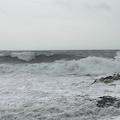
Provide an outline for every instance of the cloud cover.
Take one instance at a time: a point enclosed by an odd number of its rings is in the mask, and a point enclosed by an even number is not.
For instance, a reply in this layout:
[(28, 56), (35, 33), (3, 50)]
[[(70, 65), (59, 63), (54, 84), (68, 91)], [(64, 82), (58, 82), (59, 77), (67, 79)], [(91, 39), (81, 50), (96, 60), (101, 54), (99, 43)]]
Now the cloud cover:
[(94, 5), (92, 6), (91, 4), (85, 3), (84, 2), (83, 6), (88, 9), (91, 10), (109, 10), (107, 11), (112, 10), (111, 6), (107, 5), (109, 4), (103, 3), (99, 3), (98, 5)]
[(115, 49), (119, 48), (120, 38), (119, 35), (120, 26), (119, 22), (120, 18), (119, 13), (120, 7), (119, 9), (118, 3), (120, 3), (118, 0), (113, 1), (111, 0), (97, 0), (99, 1), (92, 0), (90, 1), (86, 0), (82, 1), (76, 0), (77, 1), (71, 0), (10, 0), (12, 1), (6, 0), (2, 0), (0, 3), (0, 17), (1, 15), (0, 24), (0, 50), (15, 49), (30, 49), (34, 50), (65, 49), (106, 49), (110, 48)]

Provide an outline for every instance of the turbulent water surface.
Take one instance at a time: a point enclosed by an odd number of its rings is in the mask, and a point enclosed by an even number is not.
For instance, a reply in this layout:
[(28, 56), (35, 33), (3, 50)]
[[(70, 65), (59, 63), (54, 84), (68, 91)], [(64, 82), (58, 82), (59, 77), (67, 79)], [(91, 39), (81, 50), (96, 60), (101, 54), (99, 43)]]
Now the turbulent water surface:
[(120, 81), (115, 81), (109, 84), (100, 83), (92, 84), (96, 78), (98, 78), (109, 75), (120, 73), (120, 54), (119, 50), (80, 50), (76, 51), (1, 51), (0, 54), (0, 120), (106, 120), (104, 119), (110, 120), (114, 117), (120, 115), (120, 109), (113, 107), (104, 108), (100, 108), (96, 106), (96, 100), (101, 96), (110, 96), (119, 97), (120, 91)]

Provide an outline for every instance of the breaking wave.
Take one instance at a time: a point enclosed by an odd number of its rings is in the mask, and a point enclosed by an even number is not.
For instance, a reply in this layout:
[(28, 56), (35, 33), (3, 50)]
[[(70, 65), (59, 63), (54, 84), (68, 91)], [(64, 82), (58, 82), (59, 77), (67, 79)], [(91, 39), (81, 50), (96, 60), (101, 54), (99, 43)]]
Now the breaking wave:
[(81, 58), (84, 58), (78, 55), (71, 54), (57, 53), (48, 52), (50, 53), (33, 52), (4, 52), (6, 53), (1, 53), (0, 56), (0, 62), (4, 62), (2, 61), (6, 62), (19, 63), (34, 63), (49, 62), (53, 62), (57, 60), (73, 60), (73, 59), (77, 60)]
[[(26, 72), (35, 74), (39, 74), (56, 75), (60, 76), (63, 75), (98, 75), (120, 73), (120, 52), (117, 52), (117, 56), (114, 57), (114, 59), (103, 58), (97, 57), (89, 57), (78, 60), (73, 60), (69, 61), (61, 60), (49, 63), (42, 63), (28, 64), (30, 63), (22, 64), (17, 64), (13, 65), (7, 64), (1, 64), (0, 67), (0, 73), (22, 72)], [(34, 55), (31, 57), (34, 58)]]
[(119, 50), (116, 54), (116, 56), (114, 57), (116, 61), (120, 62), (120, 52)]

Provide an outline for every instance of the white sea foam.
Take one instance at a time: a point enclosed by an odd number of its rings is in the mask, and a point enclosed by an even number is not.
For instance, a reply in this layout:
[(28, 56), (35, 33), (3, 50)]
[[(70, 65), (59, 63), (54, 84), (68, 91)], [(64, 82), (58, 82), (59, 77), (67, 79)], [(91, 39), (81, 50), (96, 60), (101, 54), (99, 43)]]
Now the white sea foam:
[(114, 96), (118, 95), (119, 97), (119, 93), (120, 83), (113, 83), (116, 84), (116, 88), (107, 84), (99, 84), (89, 85), (94, 81), (88, 77), (65, 76), (59, 77), (61, 76), (54, 77), (43, 75), (37, 74), (21, 73), (12, 75), (14, 74), (5, 74), (7, 75), (2, 74), (0, 78), (0, 120), (15, 120), (13, 119), (20, 120), (53, 120), (99, 120), (97, 119), (103, 120), (108, 117), (120, 115), (120, 109), (114, 107), (104, 108), (100, 108), (96, 106), (96, 101), (99, 96), (110, 95)]
[[(30, 64), (0, 64), (0, 120), (15, 120), (13, 119), (20, 120), (60, 120), (110, 120), (112, 116), (116, 116), (120, 115), (120, 108), (111, 107), (105, 108), (100, 108), (96, 106), (96, 100), (101, 96), (110, 96), (119, 97), (120, 91), (120, 81), (118, 80), (111, 84), (106, 84), (102, 83), (90, 84), (99, 76), (74, 76), (77, 75), (98, 75), (118, 73), (120, 72), (120, 63), (118, 59), (109, 59), (97, 57), (89, 57), (80, 60), (64, 61), (57, 61), (52, 63)], [(56, 74), (58, 76), (52, 76)], [(117, 120), (120, 118), (116, 118)], [(67, 76), (60, 76), (65, 75)]]

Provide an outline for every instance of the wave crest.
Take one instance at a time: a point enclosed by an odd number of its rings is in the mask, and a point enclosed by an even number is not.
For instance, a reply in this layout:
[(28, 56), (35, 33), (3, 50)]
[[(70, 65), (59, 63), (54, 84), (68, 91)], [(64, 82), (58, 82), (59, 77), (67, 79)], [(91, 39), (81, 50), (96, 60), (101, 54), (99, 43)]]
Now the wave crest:
[(18, 53), (14, 52), (16, 53), (11, 53), (10, 56), (12, 57), (16, 57), (21, 60), (29, 61), (36, 58), (34, 57), (36, 56), (34, 52), (24, 52)]
[(4, 52), (6, 53), (1, 53), (0, 56), (3, 57), (9, 56), (12, 57), (18, 58), (20, 60), (31, 61), (29, 60), (35, 59), (36, 54), (33, 52)]
[(120, 52), (119, 50), (116, 54), (116, 56), (114, 57), (116, 61), (119, 61), (120, 63)]
[(64, 60), (62, 59), (67, 60), (71, 60), (75, 59), (77, 60), (84, 57), (81, 56), (72, 54), (60, 53), (53, 52), (55, 53), (49, 52), (4, 52), (6, 53), (1, 53), (0, 56), (0, 62), (5, 62), (5, 60), (8, 64), (9, 62), (16, 63), (20, 63), (18, 62), (27, 63), (25, 62), (30, 63), (36, 63), (49, 62), (53, 62), (57, 60)]

